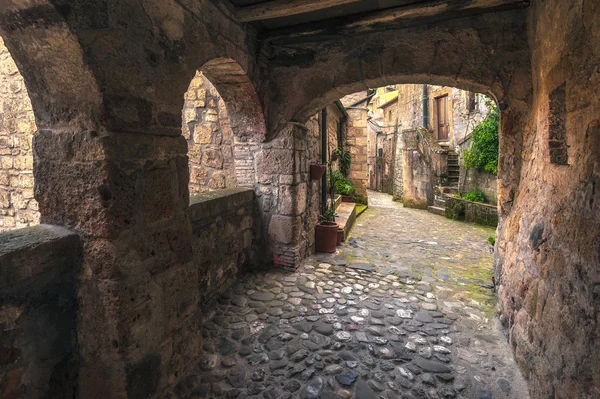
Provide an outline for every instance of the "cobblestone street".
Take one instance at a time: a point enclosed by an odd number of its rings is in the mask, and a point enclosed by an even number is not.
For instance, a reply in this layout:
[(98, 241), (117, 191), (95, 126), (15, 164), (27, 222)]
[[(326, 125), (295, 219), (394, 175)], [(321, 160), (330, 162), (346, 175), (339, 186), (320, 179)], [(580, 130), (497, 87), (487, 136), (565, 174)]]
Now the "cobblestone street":
[(502, 335), (494, 317), (495, 300), (491, 286), (493, 255), (487, 238), (495, 233), (493, 229), (453, 221), (421, 210), (405, 209), (388, 195), (370, 192), (370, 209), (359, 217), (350, 237), (335, 255), (314, 255), (294, 274), (272, 272), (247, 276), (221, 298), (203, 328), (203, 358), (199, 361), (197, 374), (186, 378), (173, 388), (172, 398), (390, 398), (528, 398), (526, 386), (510, 353), (507, 340)]

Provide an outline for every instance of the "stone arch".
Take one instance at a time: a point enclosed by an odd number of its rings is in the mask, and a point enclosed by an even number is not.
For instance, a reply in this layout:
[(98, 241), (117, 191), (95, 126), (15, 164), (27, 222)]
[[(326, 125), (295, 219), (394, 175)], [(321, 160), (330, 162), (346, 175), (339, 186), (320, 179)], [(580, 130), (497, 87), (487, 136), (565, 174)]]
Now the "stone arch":
[(254, 153), (256, 149), (266, 138), (266, 124), (262, 106), (251, 79), (238, 62), (231, 58), (218, 57), (204, 63), (199, 69), (191, 82), (185, 97), (182, 126), (184, 138), (188, 141), (188, 156), (190, 163), (190, 192), (193, 194), (206, 189), (215, 189), (239, 186), (252, 187), (255, 182)]
[(237, 139), (241, 142), (263, 142), (266, 137), (266, 125), (262, 106), (252, 82), (247, 74), (235, 60), (221, 57), (210, 60), (199, 69), (213, 85), (225, 102), (231, 123), (231, 128)]
[(0, 231), (4, 231), (34, 225), (39, 222), (38, 205), (34, 198), (33, 159), (32, 142), (33, 136), (37, 130), (32, 105), (23, 78), (18, 69), (2, 38), (0, 37), (0, 184)]
[(191, 82), (185, 97), (184, 107), (182, 116), (183, 120), (182, 127), (183, 135), (188, 144), (188, 160), (190, 172), (189, 190), (191, 195), (211, 190), (235, 187), (237, 183), (233, 155), (234, 137), (225, 101), (216, 89), (202, 72), (197, 72)]

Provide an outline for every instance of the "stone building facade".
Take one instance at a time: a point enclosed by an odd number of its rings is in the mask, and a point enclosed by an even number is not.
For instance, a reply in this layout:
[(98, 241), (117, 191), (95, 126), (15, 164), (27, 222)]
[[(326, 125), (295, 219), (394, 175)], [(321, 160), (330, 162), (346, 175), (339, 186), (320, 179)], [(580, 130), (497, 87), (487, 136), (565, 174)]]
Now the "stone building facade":
[(1, 37), (0, 39), (0, 232), (34, 225), (39, 222), (38, 204), (34, 198), (33, 158), (32, 139), (37, 130), (33, 110), (23, 78)]
[[(464, 150), (470, 147), (472, 129), (483, 120), (489, 111), (485, 96), (451, 87), (430, 85), (405, 84), (397, 86), (398, 94), (398, 109), (397, 114), (398, 134), (418, 134), (419, 128), (429, 129), (430, 133), (421, 135), (421, 139), (426, 139), (431, 144), (433, 153), (447, 150), (458, 155), (460, 170), (455, 182), (449, 175), (447, 181), (440, 173), (440, 181), (430, 182), (431, 177), (437, 173), (424, 175), (419, 173), (411, 174), (413, 183), (396, 178), (392, 191), (396, 199), (403, 199), (407, 184), (431, 187), (424, 191), (429, 193), (426, 197), (412, 198), (411, 201), (419, 203), (432, 202), (434, 186), (439, 185), (454, 187), (458, 192), (466, 192), (476, 189), (482, 190), (490, 203), (495, 204), (497, 196), (497, 181), (496, 176), (472, 169), (467, 170), (464, 166)], [(395, 166), (400, 171), (404, 164), (402, 144), (405, 140), (398, 140), (399, 145), (395, 149)], [(421, 165), (416, 169), (422, 169), (427, 165)], [(424, 111), (424, 104), (428, 105)], [(447, 167), (444, 173), (448, 173)]]

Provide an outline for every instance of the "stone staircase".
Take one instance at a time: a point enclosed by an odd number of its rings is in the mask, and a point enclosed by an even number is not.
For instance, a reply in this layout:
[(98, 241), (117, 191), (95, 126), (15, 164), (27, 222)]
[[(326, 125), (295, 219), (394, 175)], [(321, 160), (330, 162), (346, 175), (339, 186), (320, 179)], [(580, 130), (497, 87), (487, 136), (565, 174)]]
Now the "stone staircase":
[(449, 150), (447, 155), (448, 157), (448, 186), (453, 187), (458, 187), (459, 181), (459, 175), (460, 171), (458, 155), (455, 151)]
[(434, 196), (434, 204), (428, 207), (428, 211), (438, 215), (445, 216), (445, 209), (446, 203), (445, 196), (454, 194), (458, 193), (458, 186), (441, 186), (436, 188)]
[(443, 149), (447, 151), (447, 165), (448, 181), (446, 186), (440, 186), (435, 188), (434, 199), (434, 204), (428, 207), (428, 211), (432, 213), (444, 216), (445, 214), (445, 195), (450, 195), (458, 193), (458, 189), (460, 170), (458, 155), (454, 150), (450, 149), (448, 145), (440, 144)]

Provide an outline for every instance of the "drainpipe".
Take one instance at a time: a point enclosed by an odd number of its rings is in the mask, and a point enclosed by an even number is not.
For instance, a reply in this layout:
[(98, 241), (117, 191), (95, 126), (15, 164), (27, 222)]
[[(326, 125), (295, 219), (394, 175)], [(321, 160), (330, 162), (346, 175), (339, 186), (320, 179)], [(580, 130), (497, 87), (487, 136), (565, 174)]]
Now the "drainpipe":
[(422, 87), (423, 91), (423, 95), (422, 99), (423, 103), (423, 126), (426, 130), (428, 128), (429, 114), (429, 104), (428, 89), (428, 85), (423, 83)]
[(378, 154), (378, 140), (380, 134), (382, 134), (378, 131), (376, 132), (375, 141), (375, 190), (377, 191), (379, 184), (379, 175)]
[[(327, 109), (323, 108), (321, 115), (321, 145), (322, 151), (321, 158), (322, 164), (327, 164), (327, 147), (328, 143), (327, 138)], [(324, 175), (323, 174), (321, 185), (321, 202), (323, 214), (325, 212), (327, 205), (327, 169)]]

